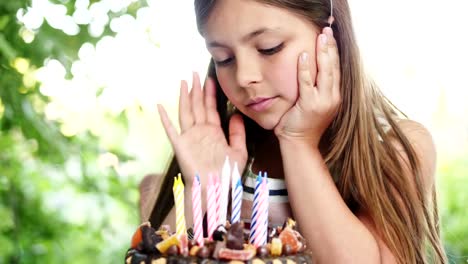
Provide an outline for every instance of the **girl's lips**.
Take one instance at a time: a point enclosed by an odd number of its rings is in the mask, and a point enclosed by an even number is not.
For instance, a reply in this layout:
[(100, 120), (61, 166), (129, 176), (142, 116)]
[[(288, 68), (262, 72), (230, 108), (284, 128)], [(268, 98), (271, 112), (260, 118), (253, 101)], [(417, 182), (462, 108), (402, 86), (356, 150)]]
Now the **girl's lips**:
[(270, 107), (276, 97), (271, 97), (269, 98), (256, 98), (250, 103), (247, 106), (254, 111), (259, 112), (263, 111)]

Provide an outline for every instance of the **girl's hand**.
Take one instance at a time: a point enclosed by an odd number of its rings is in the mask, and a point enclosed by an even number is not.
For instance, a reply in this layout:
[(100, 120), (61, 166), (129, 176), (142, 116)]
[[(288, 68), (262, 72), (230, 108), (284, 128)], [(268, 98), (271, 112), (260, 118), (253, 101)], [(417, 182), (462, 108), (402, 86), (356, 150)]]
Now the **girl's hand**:
[(205, 87), (202, 91), (198, 74), (194, 73), (191, 92), (188, 93), (187, 83), (182, 80), (179, 101), (179, 121), (181, 130), (180, 135), (176, 130), (163, 107), (158, 104), (158, 109), (163, 126), (173, 148), (186, 184), (191, 185), (195, 174), (198, 173), (203, 184), (207, 184), (207, 173), (220, 173), (225, 160), (226, 154), (230, 159), (232, 167), (235, 160), (242, 172), (247, 160), (247, 152), (245, 138), (245, 130), (243, 121), (241, 115), (236, 115), (231, 118), (229, 126), (229, 144), (227, 141), (221, 128), (219, 115), (216, 108), (216, 91), (214, 82), (210, 79), (206, 82)]
[(304, 140), (318, 146), (321, 136), (333, 120), (336, 115), (341, 102), (340, 89), (340, 64), (338, 52), (335, 40), (331, 28), (326, 27), (317, 39), (316, 51), (317, 55), (317, 66), (318, 70), (317, 74), (310, 74), (309, 57), (304, 53), (301, 54), (298, 64), (298, 73), (299, 95), (295, 105), (287, 112), (283, 116), (274, 131), (279, 140), (285, 139)]

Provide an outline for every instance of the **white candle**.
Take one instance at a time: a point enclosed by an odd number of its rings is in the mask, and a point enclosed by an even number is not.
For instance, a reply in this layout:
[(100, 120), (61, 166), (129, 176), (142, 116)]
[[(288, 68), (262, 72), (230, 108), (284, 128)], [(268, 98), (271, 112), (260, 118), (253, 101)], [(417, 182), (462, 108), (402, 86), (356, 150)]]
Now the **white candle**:
[(221, 175), (221, 179), (220, 202), (220, 210), (218, 218), (218, 225), (225, 225), (227, 217), (228, 203), (229, 186), (231, 179), (231, 170), (228, 156), (227, 155), (222, 169)]

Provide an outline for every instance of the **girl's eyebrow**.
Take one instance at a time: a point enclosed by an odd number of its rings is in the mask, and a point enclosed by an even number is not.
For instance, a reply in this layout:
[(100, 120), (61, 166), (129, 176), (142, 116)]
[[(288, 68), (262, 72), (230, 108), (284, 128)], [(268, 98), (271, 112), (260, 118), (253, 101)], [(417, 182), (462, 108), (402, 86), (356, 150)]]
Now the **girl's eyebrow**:
[[(262, 34), (267, 33), (275, 32), (279, 31), (280, 28), (278, 27), (274, 28), (262, 27), (247, 34), (243, 37), (241, 39), (242, 42), (244, 43), (249, 41), (255, 37), (256, 37)], [(228, 46), (217, 41), (212, 41), (208, 43), (208, 47), (213, 48), (219, 47), (224, 48), (225, 48)]]

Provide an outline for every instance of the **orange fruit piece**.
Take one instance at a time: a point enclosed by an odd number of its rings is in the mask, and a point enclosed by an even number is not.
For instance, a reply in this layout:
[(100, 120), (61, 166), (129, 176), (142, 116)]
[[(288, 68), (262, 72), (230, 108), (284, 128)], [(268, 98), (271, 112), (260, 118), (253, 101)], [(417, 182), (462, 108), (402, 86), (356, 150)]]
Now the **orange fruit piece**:
[(297, 252), (300, 248), (302, 244), (297, 237), (293, 230), (288, 226), (279, 234), (279, 239), (280, 239), (283, 245), (287, 244), (291, 246), (292, 252), (293, 254)]
[(140, 227), (138, 227), (138, 228), (134, 234), (133, 234), (131, 242), (131, 247), (132, 249), (136, 249), (138, 245), (142, 240), (142, 232)]
[(200, 247), (196, 245), (197, 246), (194, 246), (190, 249), (189, 254), (189, 255), (193, 257), (197, 255), (198, 251), (199, 249), (200, 251)]

